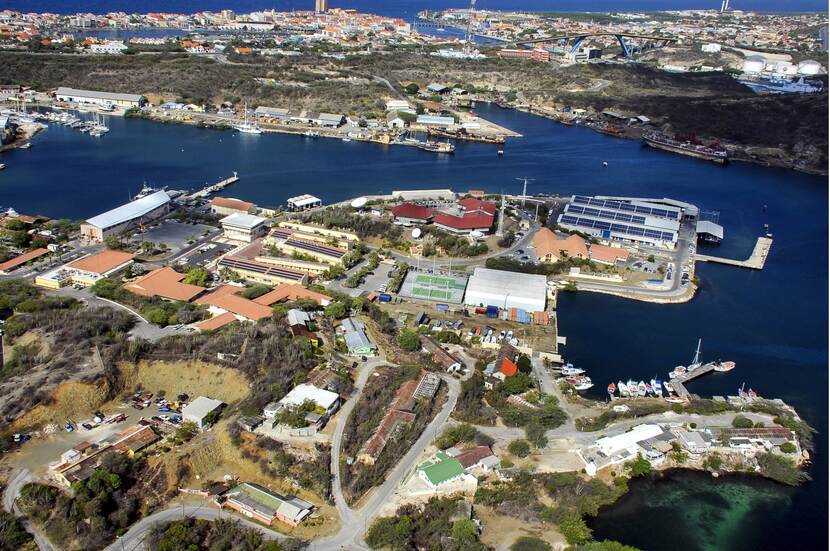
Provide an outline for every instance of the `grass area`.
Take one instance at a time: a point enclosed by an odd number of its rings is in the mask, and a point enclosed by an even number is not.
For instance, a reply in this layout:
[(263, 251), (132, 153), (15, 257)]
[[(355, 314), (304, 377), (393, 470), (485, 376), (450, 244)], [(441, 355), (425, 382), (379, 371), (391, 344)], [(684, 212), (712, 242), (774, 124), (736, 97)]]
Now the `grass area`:
[(240, 371), (215, 365), (200, 361), (142, 361), (137, 364), (122, 363), (120, 367), (125, 389), (143, 389), (156, 393), (162, 390), (169, 396), (174, 397), (185, 392), (192, 397), (203, 396), (221, 400), (227, 403), (235, 403), (247, 397), (249, 390), (248, 380)]
[(509, 516), (498, 514), (491, 508), (486, 506), (476, 506), (476, 516), (486, 528), (482, 533), (481, 538), (482, 543), (497, 549), (504, 549), (522, 536), (532, 536), (541, 538), (557, 548), (566, 546), (566, 540), (558, 531), (555, 526), (540, 522), (529, 522), (525, 520)]

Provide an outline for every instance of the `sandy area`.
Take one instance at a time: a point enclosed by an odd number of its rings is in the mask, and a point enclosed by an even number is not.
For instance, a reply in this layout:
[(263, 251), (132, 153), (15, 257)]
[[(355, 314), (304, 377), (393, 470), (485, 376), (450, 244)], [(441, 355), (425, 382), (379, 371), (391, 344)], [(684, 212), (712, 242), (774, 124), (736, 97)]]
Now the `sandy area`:
[(554, 549), (565, 549), (567, 544), (564, 538), (554, 527), (547, 524), (528, 522), (515, 518), (497, 514), (488, 507), (475, 505), (474, 514), (482, 523), (481, 541), (485, 544), (493, 547), (498, 551), (506, 551), (515, 540), (522, 536), (533, 536), (543, 539), (552, 545)]

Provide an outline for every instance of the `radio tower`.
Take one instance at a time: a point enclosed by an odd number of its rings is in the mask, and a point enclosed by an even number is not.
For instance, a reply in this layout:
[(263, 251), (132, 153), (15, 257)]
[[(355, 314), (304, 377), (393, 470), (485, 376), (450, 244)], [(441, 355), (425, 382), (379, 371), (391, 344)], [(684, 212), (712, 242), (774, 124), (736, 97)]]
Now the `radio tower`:
[(470, 6), (468, 14), (468, 22), (466, 32), (464, 51), (466, 54), (470, 54), (472, 51), (473, 41), (472, 28), (474, 16), (474, 11), (476, 0), (470, 0)]

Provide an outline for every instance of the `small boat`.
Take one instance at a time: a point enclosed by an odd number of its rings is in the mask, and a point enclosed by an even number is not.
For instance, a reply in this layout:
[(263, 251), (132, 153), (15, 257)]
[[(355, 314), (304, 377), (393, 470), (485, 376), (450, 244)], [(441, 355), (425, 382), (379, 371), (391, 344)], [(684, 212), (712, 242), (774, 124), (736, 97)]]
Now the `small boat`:
[(316, 131), (308, 130), (304, 133), (304, 136), (312, 138), (316, 138), (320, 136), (320, 133)]
[(0, 170), (2, 170), (6, 168), (6, 165), (4, 163), (0, 163)]
[(669, 373), (669, 377), (673, 379), (681, 376), (686, 374), (687, 370), (686, 367), (682, 366), (677, 366), (673, 371)]
[(629, 394), (632, 397), (636, 397), (638, 393), (638, 388), (637, 383), (629, 379), (627, 383)]
[(672, 384), (668, 381), (663, 381), (663, 385), (667, 393), (670, 395), (675, 392)]
[(608, 385), (608, 393), (613, 396), (616, 390), (616, 386), (613, 382)]
[(584, 377), (573, 385), (577, 391), (582, 391), (587, 390), (593, 387), (594, 385), (589, 377)]
[(757, 398), (758, 396), (758, 395), (751, 387), (747, 393), (747, 396), (750, 398)]
[(31, 142), (27, 142), (20, 146), (20, 149), (27, 149), (31, 148)]
[(647, 390), (647, 386), (644, 381), (640, 381), (637, 386), (637, 391), (638, 395), (642, 397), (646, 395)]
[(607, 161), (603, 161), (603, 167), (608, 167), (608, 163)]
[(503, 156), (504, 154), (504, 150), (500, 149), (497, 151), (497, 155), (499, 156)]
[(561, 369), (562, 375), (567, 376), (583, 375), (586, 372), (583, 369), (574, 367), (572, 363), (566, 363)]
[(714, 364), (715, 365), (714, 370), (718, 372), (726, 372), (730, 371), (734, 369), (736, 365), (734, 361), (725, 361), (723, 362), (719, 361)]
[(629, 393), (627, 385), (620, 380), (617, 384), (617, 387), (619, 391), (621, 397), (626, 397), (630, 394)]
[(680, 397), (676, 396), (670, 396), (665, 398), (666, 402), (671, 403), (684, 403), (687, 401), (686, 400)]
[(652, 385), (655, 393), (658, 397), (662, 397), (663, 391), (662, 381), (659, 379), (653, 379), (652, 381)]
[(342, 138), (342, 141), (345, 142), (350, 142), (352, 141), (351, 138), (347, 137)]

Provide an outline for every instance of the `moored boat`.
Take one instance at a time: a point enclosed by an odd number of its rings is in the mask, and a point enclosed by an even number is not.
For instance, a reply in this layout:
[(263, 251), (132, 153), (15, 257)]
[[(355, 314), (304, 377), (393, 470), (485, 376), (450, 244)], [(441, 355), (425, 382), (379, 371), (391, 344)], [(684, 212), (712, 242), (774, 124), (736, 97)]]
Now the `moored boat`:
[(608, 393), (613, 396), (616, 390), (616, 386), (613, 382), (608, 385)]
[(653, 380), (652, 381), (652, 385), (655, 393), (658, 397), (662, 397), (663, 392), (662, 381), (659, 379), (655, 379)]
[(685, 399), (677, 396), (670, 396), (665, 398), (666, 402), (673, 403), (685, 403), (686, 401)]
[(620, 380), (617, 384), (617, 387), (621, 397), (626, 397), (629, 395), (628, 386)]
[(642, 397), (646, 395), (646, 385), (644, 381), (640, 381), (637, 386), (637, 391), (638, 395)]
[(670, 396), (674, 391), (673, 385), (668, 381), (663, 381), (663, 385), (666, 391)]
[(638, 387), (637, 383), (630, 379), (629, 379), (627, 383), (630, 396), (635, 397), (638, 393)]
[(714, 364), (714, 370), (718, 372), (726, 372), (730, 371), (734, 369), (736, 365), (734, 361), (719, 361)]

